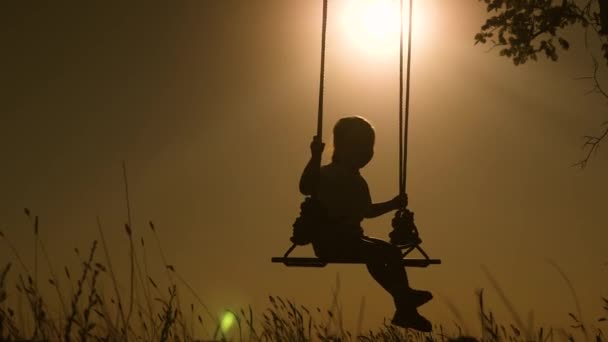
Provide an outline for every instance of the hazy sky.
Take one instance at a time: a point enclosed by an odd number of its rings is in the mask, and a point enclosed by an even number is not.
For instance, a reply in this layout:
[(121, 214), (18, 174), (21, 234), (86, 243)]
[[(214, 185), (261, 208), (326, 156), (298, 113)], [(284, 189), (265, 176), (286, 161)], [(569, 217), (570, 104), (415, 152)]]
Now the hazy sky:
[[(155, 221), (167, 258), (213, 310), (251, 305), (262, 311), (270, 294), (287, 297), (313, 307), (329, 307), (337, 273), (340, 277), (345, 319), (353, 323), (365, 296), (365, 326), (376, 327), (394, 312), (391, 300), (361, 266), (332, 265), (322, 269), (298, 269), (270, 263), (270, 257), (284, 253), (302, 197), (298, 192), (299, 175), (309, 156), (308, 143), (315, 132), (319, 65), (321, 1), (203, 1), (178, 4), (39, 4), (0, 8), (2, 53), (0, 57), (1, 110), (0, 123), (0, 229), (12, 239), (27, 263), (32, 261), (33, 247), (32, 230), (23, 213), (24, 206), (40, 217), (42, 237), (57, 268), (76, 263), (72, 248), (86, 249), (98, 235), (94, 218), (101, 218), (114, 260), (126, 272), (128, 242), (122, 226), (127, 219), (121, 161), (127, 162), (132, 214), (136, 234), (152, 241), (147, 221)], [(518, 67), (485, 46), (474, 46), (473, 36), (484, 21), (484, 3), (471, 0), (425, 0), (416, 5), (424, 22), (416, 23), (412, 61), (411, 118), (407, 192), (427, 252), (443, 261), (442, 265), (410, 270), (411, 285), (434, 292), (437, 298), (420, 309), (430, 319), (450, 325), (455, 320), (446, 303), (459, 307), (471, 331), (477, 329), (475, 291), (484, 287), (491, 307), (505, 320), (511, 319), (479, 265), (486, 265), (524, 318), (532, 309), (537, 323), (564, 325), (576, 307), (566, 284), (547, 260), (554, 260), (572, 280), (587, 319), (596, 319), (601, 312), (600, 296), (608, 295), (607, 151), (601, 150), (585, 171), (569, 166), (584, 156), (582, 135), (598, 133), (606, 115), (606, 99), (587, 93), (593, 85), (574, 78), (591, 75), (591, 61), (580, 32), (570, 32), (572, 51), (561, 55), (559, 64), (543, 61)], [(365, 115), (376, 127), (377, 143), (374, 160), (363, 170), (375, 201), (391, 199), (397, 192), (398, 36), (358, 39), (349, 32), (347, 0), (330, 0), (327, 37), (325, 161), (331, 154), (331, 128), (340, 115)], [(387, 239), (391, 215), (363, 223), (367, 234)], [(13, 256), (1, 245), (0, 265)], [(151, 262), (159, 262), (155, 248), (149, 247)], [(162, 266), (151, 265), (156, 276), (163, 278)], [(307, 246), (298, 253), (308, 255), (313, 251)]]

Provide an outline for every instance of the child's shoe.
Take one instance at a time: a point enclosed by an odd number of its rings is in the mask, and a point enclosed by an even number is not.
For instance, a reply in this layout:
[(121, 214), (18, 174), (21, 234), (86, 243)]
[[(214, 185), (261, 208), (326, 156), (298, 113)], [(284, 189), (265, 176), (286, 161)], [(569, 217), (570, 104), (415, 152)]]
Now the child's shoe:
[(431, 322), (424, 317), (419, 314), (416, 309), (412, 310), (404, 311), (398, 309), (395, 314), (391, 322), (393, 324), (405, 328), (409, 328), (417, 330), (423, 332), (432, 332), (432, 326)]

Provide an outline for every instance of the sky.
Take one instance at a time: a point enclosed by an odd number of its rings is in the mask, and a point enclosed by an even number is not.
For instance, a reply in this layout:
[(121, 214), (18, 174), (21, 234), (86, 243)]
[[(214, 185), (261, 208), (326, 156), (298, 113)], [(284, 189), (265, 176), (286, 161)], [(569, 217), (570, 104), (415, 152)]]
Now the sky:
[[(298, 190), (299, 176), (309, 157), (308, 145), (316, 130), (321, 34), (321, 1), (237, 0), (152, 4), (2, 4), (2, 23), (0, 147), (0, 230), (9, 237), (27, 265), (33, 264), (33, 229), (22, 209), (40, 217), (40, 236), (56, 268), (78, 264), (73, 249), (87, 251), (93, 239), (100, 239), (95, 217), (100, 219), (113, 261), (121, 274), (128, 273), (128, 240), (123, 228), (128, 219), (122, 163), (126, 162), (131, 217), (134, 235), (146, 239), (152, 275), (161, 279), (165, 274), (147, 222), (154, 221), (165, 257), (213, 311), (251, 306), (260, 312), (268, 305), (267, 295), (281, 296), (311, 307), (330, 308), (337, 277), (346, 324), (355, 324), (361, 303), (365, 303), (364, 327), (377, 327), (394, 313), (391, 300), (360, 265), (331, 265), (321, 269), (289, 268), (269, 261), (285, 252), (302, 197)], [(489, 304), (499, 318), (510, 322), (511, 317), (481, 265), (489, 270), (521, 317), (532, 311), (538, 325), (566, 326), (577, 307), (568, 287), (551, 261), (569, 277), (586, 320), (593, 321), (602, 314), (601, 296), (608, 296), (607, 155), (601, 148), (585, 170), (570, 166), (585, 156), (582, 136), (599, 133), (606, 118), (606, 99), (591, 93), (592, 83), (577, 78), (592, 75), (591, 49), (585, 48), (582, 31), (570, 31), (572, 50), (561, 54), (558, 64), (542, 60), (517, 67), (488, 46), (474, 45), (474, 38), (486, 15), (482, 1), (425, 0), (415, 3), (407, 190), (426, 252), (444, 263), (424, 269), (408, 269), (412, 287), (433, 291), (436, 299), (419, 309), (425, 317), (448, 326), (457, 320), (450, 306), (458, 309), (469, 332), (477, 331), (475, 290), (483, 288)], [(398, 193), (398, 34), (366, 32), (349, 11), (352, 1), (330, 0), (327, 34), (324, 128), (325, 163), (331, 154), (331, 126), (343, 115), (361, 115), (373, 122), (377, 138), (374, 160), (362, 170), (374, 201), (390, 200)], [(363, 223), (367, 235), (389, 238), (391, 214)], [(15, 259), (5, 246), (0, 247), (0, 265)], [(308, 246), (297, 249), (297, 255), (312, 255)]]

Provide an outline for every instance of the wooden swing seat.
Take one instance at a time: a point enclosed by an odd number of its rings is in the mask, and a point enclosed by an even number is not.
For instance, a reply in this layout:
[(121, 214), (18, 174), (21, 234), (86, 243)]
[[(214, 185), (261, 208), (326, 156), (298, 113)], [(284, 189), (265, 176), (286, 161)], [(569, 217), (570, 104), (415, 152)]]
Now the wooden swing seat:
[[(364, 260), (363, 258), (353, 259), (324, 259), (313, 257), (274, 257), (271, 259), (273, 263), (282, 263), (286, 266), (291, 267), (324, 267), (330, 264), (365, 264), (370, 260)], [(401, 260), (404, 267), (426, 267), (432, 264), (441, 264), (441, 260), (437, 259), (428, 259), (424, 258), (418, 259), (405, 258)]]
[[(324, 267), (330, 264), (365, 264), (375, 260), (363, 257), (357, 258), (330, 258), (308, 257), (289, 257), (289, 254), (295, 249), (296, 245), (294, 243), (288, 250), (283, 257), (271, 257), (271, 263), (282, 263), (286, 266), (291, 267)], [(398, 246), (402, 251), (402, 265), (405, 267), (419, 267), (424, 268), (430, 265), (437, 264), (441, 264), (441, 259), (431, 259), (418, 244), (414, 245), (402, 245)], [(423, 258), (405, 258), (414, 249), (418, 250), (423, 256)]]

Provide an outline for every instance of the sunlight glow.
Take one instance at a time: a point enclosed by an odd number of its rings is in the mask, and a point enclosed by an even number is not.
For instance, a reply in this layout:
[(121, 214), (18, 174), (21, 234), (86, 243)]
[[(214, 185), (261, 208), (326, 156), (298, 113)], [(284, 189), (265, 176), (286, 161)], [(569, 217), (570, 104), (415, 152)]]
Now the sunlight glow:
[(366, 8), (362, 11), (360, 19), (362, 28), (365, 32), (369, 32), (370, 35), (376, 38), (381, 38), (391, 33), (397, 32), (399, 28), (398, 23), (399, 19), (397, 9), (392, 2), (380, 1), (378, 2), (374, 2), (367, 4)]
[[(345, 34), (353, 45), (364, 51), (375, 54), (398, 53), (400, 26), (400, 5), (399, 0), (349, 0), (344, 3), (341, 16), (342, 28)], [(413, 45), (418, 45), (427, 38), (429, 16), (427, 14), (425, 1), (416, 1), (414, 5), (413, 32)], [(404, 16), (403, 20), (404, 32), (404, 44), (407, 44), (408, 13), (409, 3), (404, 0)]]
[(220, 326), (220, 328), (223, 333), (227, 333), (235, 323), (236, 319), (235, 315), (231, 312), (225, 312), (221, 319)]

